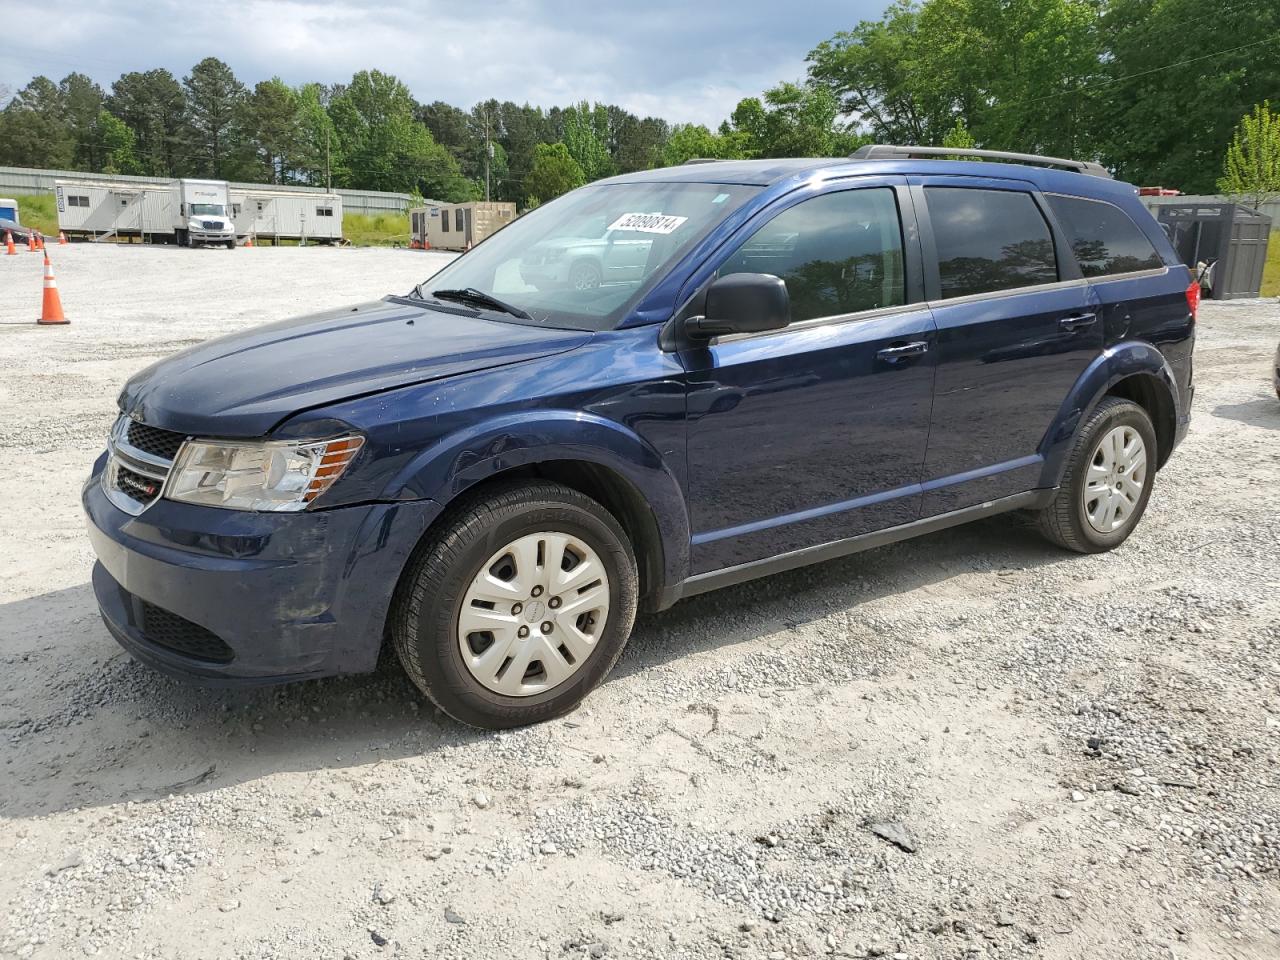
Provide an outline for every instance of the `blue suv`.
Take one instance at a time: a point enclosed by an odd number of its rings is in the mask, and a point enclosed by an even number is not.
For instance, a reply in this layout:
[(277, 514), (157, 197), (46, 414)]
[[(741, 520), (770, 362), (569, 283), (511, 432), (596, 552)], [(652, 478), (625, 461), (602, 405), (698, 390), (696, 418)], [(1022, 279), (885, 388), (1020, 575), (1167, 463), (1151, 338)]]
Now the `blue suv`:
[(1125, 541), (1143, 514), (1157, 473), (1187, 430), (1198, 288), (1134, 190), (1091, 163), (965, 149), (963, 162), (938, 148), (870, 147), (849, 158), (702, 162), (615, 177), (574, 191), (517, 220), (407, 294), (276, 323), (202, 344), (161, 361), (129, 380), (119, 397), (120, 416), (82, 494), (97, 562), (93, 582), (107, 628), (137, 658), (161, 670), (212, 684), (274, 682), (372, 670), (388, 642), (414, 683), (453, 718), (492, 729), (536, 722), (571, 711), (618, 660), (639, 609), (660, 610), (689, 595), (1012, 510), (1030, 511), (1049, 540), (1071, 550), (1099, 553)]

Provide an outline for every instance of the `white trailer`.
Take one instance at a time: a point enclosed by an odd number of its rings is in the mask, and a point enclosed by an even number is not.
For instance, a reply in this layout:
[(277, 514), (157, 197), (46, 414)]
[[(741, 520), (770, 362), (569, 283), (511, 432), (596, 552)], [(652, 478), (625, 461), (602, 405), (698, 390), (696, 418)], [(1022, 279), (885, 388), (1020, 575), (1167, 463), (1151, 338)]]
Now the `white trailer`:
[(280, 189), (236, 187), (231, 190), (230, 197), (236, 231), (239, 235), (274, 241), (286, 239), (327, 244), (342, 241), (342, 200), (340, 194)]
[(170, 185), (153, 185), (127, 181), (113, 182), (94, 180), (57, 180), (54, 185), (59, 229), (71, 237), (106, 239), (114, 237), (166, 240), (172, 241), (176, 234), (175, 222), (178, 215), (178, 192)]
[(167, 184), (149, 184), (132, 181), (77, 180), (56, 180), (54, 189), (60, 230), (72, 237), (87, 237), (97, 240), (137, 237), (144, 241), (176, 242), (182, 245), (235, 245), (235, 229), (229, 214), (227, 182), (180, 179)]

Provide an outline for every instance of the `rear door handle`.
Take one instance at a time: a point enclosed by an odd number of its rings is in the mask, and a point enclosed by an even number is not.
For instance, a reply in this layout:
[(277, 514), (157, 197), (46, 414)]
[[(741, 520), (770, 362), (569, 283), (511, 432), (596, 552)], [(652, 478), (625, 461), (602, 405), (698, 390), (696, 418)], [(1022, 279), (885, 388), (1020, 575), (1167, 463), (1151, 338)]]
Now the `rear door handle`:
[(1061, 330), (1069, 332), (1086, 328), (1096, 323), (1097, 317), (1095, 313), (1084, 313), (1064, 317), (1059, 320), (1059, 326)]
[(883, 348), (877, 351), (877, 358), (891, 362), (896, 362), (908, 358), (925, 354), (929, 346), (927, 341), (917, 341)]

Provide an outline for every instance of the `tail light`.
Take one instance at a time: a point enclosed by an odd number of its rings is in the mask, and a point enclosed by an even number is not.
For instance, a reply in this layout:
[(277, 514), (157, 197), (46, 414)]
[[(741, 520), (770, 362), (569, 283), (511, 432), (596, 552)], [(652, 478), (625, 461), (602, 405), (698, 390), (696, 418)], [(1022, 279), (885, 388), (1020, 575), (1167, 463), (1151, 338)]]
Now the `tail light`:
[(1201, 297), (1201, 289), (1198, 280), (1193, 277), (1185, 292), (1188, 307), (1192, 320), (1196, 319)]

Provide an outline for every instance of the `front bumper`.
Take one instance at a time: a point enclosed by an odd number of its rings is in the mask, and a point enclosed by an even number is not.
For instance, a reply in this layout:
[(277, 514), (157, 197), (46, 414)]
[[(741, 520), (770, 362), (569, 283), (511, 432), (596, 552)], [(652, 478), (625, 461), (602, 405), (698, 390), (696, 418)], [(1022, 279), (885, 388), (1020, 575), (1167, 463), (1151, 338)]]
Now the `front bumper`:
[(567, 285), (568, 269), (568, 260), (566, 258), (547, 263), (535, 264), (522, 262), (520, 266), (521, 279), (528, 284), (549, 287)]
[[(223, 510), (159, 500), (135, 517), (110, 503), (101, 485), (102, 458), (81, 492), (91, 543), (98, 558), (92, 580), (103, 619), (116, 640), (139, 659), (164, 672), (212, 685), (271, 683), (375, 669), (391, 598), (403, 566), (440, 507), (431, 500), (372, 504), (296, 513), (259, 513)], [(223, 652), (209, 655), (210, 643)]]
[(230, 241), (234, 241), (236, 235), (234, 231), (212, 231), (189, 229), (188, 234), (190, 240), (195, 243), (211, 243), (224, 244)]

